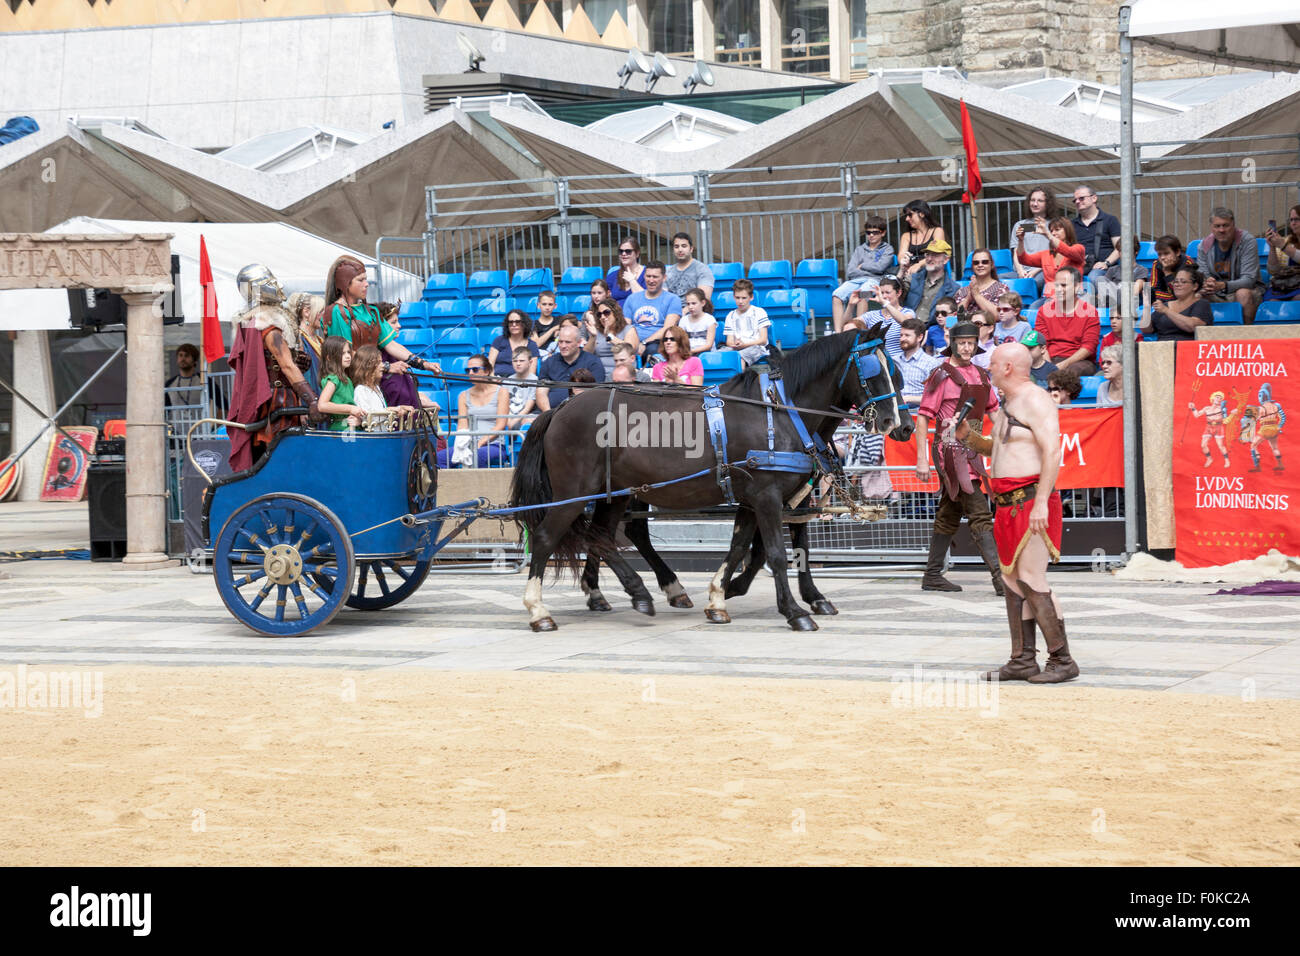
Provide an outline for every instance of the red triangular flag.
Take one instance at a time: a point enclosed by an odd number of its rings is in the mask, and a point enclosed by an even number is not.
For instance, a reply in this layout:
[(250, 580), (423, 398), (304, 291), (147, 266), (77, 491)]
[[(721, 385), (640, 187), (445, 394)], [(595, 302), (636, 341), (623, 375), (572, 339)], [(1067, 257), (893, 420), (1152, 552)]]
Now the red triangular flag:
[(968, 187), (962, 198), (963, 203), (971, 204), (983, 187), (978, 161), (978, 150), (966, 105), (962, 99), (961, 108), (962, 137), (967, 163), (967, 179)]
[(225, 356), (225, 349), (219, 323), (217, 297), (204, 236), (201, 235), (199, 255), (199, 279), (202, 291), (203, 312), (202, 325), (204, 355), (207, 362), (211, 363)]

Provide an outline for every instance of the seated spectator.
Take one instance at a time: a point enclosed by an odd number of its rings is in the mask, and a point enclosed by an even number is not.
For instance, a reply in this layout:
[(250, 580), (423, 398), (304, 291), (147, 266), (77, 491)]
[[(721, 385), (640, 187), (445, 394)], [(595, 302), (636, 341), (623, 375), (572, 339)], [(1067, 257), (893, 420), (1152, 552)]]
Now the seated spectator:
[(1281, 234), (1271, 226), (1266, 229), (1264, 238), (1270, 246), (1268, 258), (1269, 286), (1264, 297), (1271, 300), (1291, 300), (1300, 295), (1300, 204), (1290, 208), (1287, 231)]
[(539, 319), (532, 326), (531, 336), (534, 343), (538, 348), (540, 355), (547, 355), (553, 352), (555, 347), (554, 337), (558, 331), (559, 322), (554, 313), (556, 303), (553, 293), (543, 292), (538, 297)]
[(753, 283), (747, 279), (738, 279), (733, 284), (733, 295), (737, 306), (729, 313), (725, 320), (726, 336), (726, 347), (740, 352), (744, 368), (768, 357), (770, 320), (764, 309), (752, 304), (753, 294)]
[(663, 262), (653, 261), (646, 265), (643, 271), (644, 290), (628, 295), (624, 308), (625, 313), (635, 330), (640, 343), (639, 350), (644, 360), (658, 353), (665, 328), (675, 326), (681, 318), (682, 304), (679, 297), (663, 288), (665, 269)]
[(628, 342), (633, 348), (638, 348), (640, 343), (637, 331), (629, 324), (617, 302), (611, 298), (593, 305), (597, 321), (587, 320), (584, 324), (587, 335), (584, 349), (598, 358), (601, 362), (607, 375), (612, 373), (614, 366), (612, 344), (616, 341)]
[(703, 385), (703, 368), (699, 359), (691, 355), (689, 337), (686, 331), (678, 326), (665, 329), (663, 348), (664, 361), (657, 363), (652, 370), (653, 381), (671, 384), (698, 386)]
[(1042, 387), (1047, 388), (1049, 376), (1058, 369), (1048, 359), (1046, 342), (1037, 331), (1031, 331), (1021, 339), (1021, 344), (1029, 348), (1031, 356), (1031, 378)]
[(854, 250), (846, 267), (845, 281), (832, 292), (833, 327), (836, 332), (843, 330), (847, 310), (849, 318), (861, 311), (869, 293), (874, 292), (878, 282), (893, 270), (894, 248), (885, 240), (886, 221), (878, 216), (869, 216), (865, 223), (865, 241)]
[(1100, 369), (1104, 380), (1097, 389), (1096, 404), (1102, 408), (1123, 405), (1122, 350), (1120, 345), (1112, 345), (1102, 348), (1100, 355)]
[(1059, 368), (1048, 376), (1048, 392), (1056, 403), (1060, 406), (1067, 406), (1078, 397), (1082, 390), (1082, 385), (1079, 374), (1072, 368)]
[(502, 433), (506, 428), (509, 413), (510, 395), (506, 388), (488, 380), (492, 368), (483, 354), (470, 356), (465, 369), (473, 381), (471, 387), (461, 393), (458, 399), (457, 433), (453, 450), (443, 449), (438, 452), (438, 468), (444, 468), (462, 464), (481, 468), (501, 466), (506, 458)]
[(1174, 298), (1171, 281), (1180, 266), (1196, 267), (1195, 261), (1185, 254), (1181, 241), (1174, 235), (1165, 235), (1155, 239), (1155, 248), (1157, 255), (1157, 261), (1151, 273), (1150, 286), (1151, 298), (1167, 300)]
[(972, 357), (971, 364), (989, 370), (992, 353), (995, 347), (993, 336), (995, 322), (987, 317), (981, 312), (977, 312), (970, 321), (978, 328), (978, 336), (975, 353)]
[(1202, 296), (1212, 302), (1237, 302), (1241, 304), (1244, 324), (1253, 324), (1258, 306), (1263, 296), (1263, 286), (1260, 278), (1257, 245), (1254, 237), (1248, 232), (1236, 227), (1234, 213), (1225, 207), (1216, 207), (1211, 213), (1211, 234), (1202, 239), (1198, 252), (1198, 265), (1203, 277)]
[(610, 298), (610, 287), (604, 279), (597, 279), (592, 284), (589, 291), (591, 299), (590, 306), (582, 317), (584, 326), (588, 327), (593, 324), (598, 328), (600, 327), (600, 320), (596, 310), (600, 303)]
[[(1013, 235), (1023, 234), (1025, 251), (1030, 254), (1049, 250), (1048, 234), (1038, 230), (1040, 222), (1044, 227), (1053, 220), (1064, 215), (1054, 195), (1040, 187), (1031, 190), (1025, 202), (1024, 217), (1012, 226)], [(1033, 278), (1041, 295), (1045, 282), (1041, 268), (1024, 264), (1019, 261), (1014, 246), (1011, 250), (1016, 278)]]
[(1211, 306), (1201, 295), (1205, 280), (1195, 268), (1183, 266), (1177, 270), (1172, 282), (1174, 298), (1170, 300), (1157, 300), (1153, 301), (1150, 325), (1157, 341), (1185, 341), (1194, 339), (1195, 329), (1202, 325), (1213, 325), (1214, 318)]
[(925, 250), (921, 266), (911, 278), (905, 300), (906, 307), (912, 310), (918, 318), (928, 321), (934, 318), (934, 311), (939, 301), (947, 297), (952, 297), (954, 301), (959, 288), (948, 267), (951, 251), (949, 244), (942, 240), (934, 240)]
[[(1104, 275), (1094, 274), (1094, 284), (1096, 288), (1094, 303), (1098, 308), (1123, 309), (1120, 293), (1122, 278), (1122, 260), (1118, 260), (1106, 269)], [(1133, 295), (1135, 303), (1142, 301), (1144, 291), (1150, 276), (1149, 270), (1135, 261), (1133, 267), (1134, 290)], [(1140, 252), (1141, 242), (1140, 237), (1134, 236), (1132, 246), (1135, 259)]]
[(1117, 217), (1099, 209), (1096, 191), (1089, 185), (1079, 185), (1074, 191), (1073, 202), (1077, 215), (1071, 220), (1073, 241), (1079, 243), (1085, 249), (1085, 262), (1077, 268), (1091, 281), (1104, 276), (1105, 272), (1120, 257), (1121, 223)]
[[(557, 333), (557, 351), (543, 362), (538, 375), (539, 379), (560, 382), (571, 382), (573, 371), (584, 368), (591, 372), (594, 382), (605, 382), (604, 367), (598, 358), (583, 349), (580, 344), (576, 318), (571, 325), (566, 323)], [(557, 407), (568, 397), (567, 389), (562, 386), (551, 387), (548, 398), (551, 408)]]
[(932, 355), (937, 353), (948, 346), (947, 329), (957, 323), (956, 303), (953, 297), (943, 297), (935, 305), (931, 320), (927, 327), (927, 332), (924, 342), (924, 346), (927, 352)]
[(901, 293), (901, 283), (895, 277), (887, 277), (879, 281), (875, 294), (881, 305), (880, 309), (869, 311), (847, 321), (846, 327), (867, 329), (878, 323), (886, 323), (884, 343), (889, 356), (896, 359), (902, 354), (899, 339), (901, 325), (905, 320), (915, 318), (915, 312), (898, 304)]
[(611, 375), (611, 381), (617, 383), (635, 383), (637, 380), (637, 370), (635, 370), (633, 361), (633, 368), (623, 364), (616, 364)]
[(991, 251), (985, 247), (974, 251), (972, 255), (972, 278), (969, 284), (959, 289), (955, 297), (958, 313), (962, 319), (972, 319), (981, 312), (991, 323), (997, 320), (996, 305), (1011, 289), (999, 279)]
[[(575, 369), (572, 374), (569, 382), (583, 384), (590, 384), (594, 383), (594, 377), (587, 369)], [(567, 395), (571, 398), (579, 394), (587, 389), (576, 387), (570, 387)]]
[[(626, 369), (631, 375), (630, 381), (645, 382), (652, 381), (651, 372), (647, 369), (638, 368), (635, 348), (628, 343), (616, 340), (612, 345), (615, 373), (620, 368)], [(621, 375), (618, 380), (624, 380)]]
[(1072, 367), (1079, 376), (1096, 374), (1094, 357), (1100, 337), (1100, 324), (1098, 312), (1093, 305), (1077, 295), (1080, 276), (1079, 271), (1070, 265), (1057, 270), (1053, 286), (1054, 293), (1037, 312), (1036, 329), (1045, 339), (1050, 358), (1060, 370)]
[(908, 228), (900, 235), (898, 254), (900, 272), (898, 277), (908, 283), (925, 268), (924, 254), (934, 242), (946, 244), (946, 234), (933, 215), (927, 203), (921, 200), (913, 200), (906, 204), (901, 214)]
[(557, 330), (561, 330), (567, 326), (573, 328), (577, 333), (580, 346), (585, 347), (587, 335), (587, 331), (583, 323), (575, 314), (570, 313), (564, 315), (559, 321)]
[(683, 298), (692, 288), (697, 288), (704, 292), (706, 298), (711, 295), (715, 281), (711, 270), (703, 263), (694, 258), (694, 249), (693, 240), (689, 234), (680, 231), (672, 237), (672, 244), (674, 263), (667, 269), (663, 287), (668, 291)]
[(1035, 228), (1039, 235), (1047, 237), (1048, 249), (1035, 253), (1028, 253), (1024, 247), (1025, 233), (1023, 227), (1018, 228), (1016, 235), (1017, 241), (1017, 257), (1020, 263), (1040, 267), (1044, 277), (1044, 292), (1052, 284), (1058, 271), (1067, 266), (1081, 272), (1086, 258), (1084, 246), (1077, 242), (1071, 221), (1062, 216), (1045, 225), (1038, 223)]
[[(534, 357), (528, 371), (534, 372), (541, 359), (541, 350), (533, 337), (533, 327), (530, 318), (521, 310), (513, 309), (506, 314), (502, 328), (502, 334), (497, 336), (492, 342), (487, 356), (495, 377), (508, 378), (514, 374), (514, 352), (520, 348), (525, 348)], [(548, 341), (555, 329), (555, 323), (547, 335)], [(550, 303), (553, 309), (554, 301)]]
[(694, 288), (687, 291), (683, 299), (683, 315), (677, 326), (686, 331), (690, 340), (692, 355), (698, 355), (714, 349), (717, 329), (717, 322), (712, 313), (712, 306), (706, 292), (700, 288)]
[(513, 383), (503, 385), (509, 395), (507, 429), (518, 430), (525, 424), (534, 420), (538, 413), (549, 409), (548, 395), (546, 390), (540, 390), (534, 385), (526, 384), (530, 380), (534, 382), (538, 379), (531, 368), (534, 357), (526, 347), (515, 348), (513, 359)]
[(994, 346), (1010, 341), (1020, 342), (1033, 328), (1021, 315), (1023, 305), (1020, 295), (1009, 289), (996, 304), (997, 325), (993, 329)]
[[(1112, 329), (1101, 339), (1100, 348), (1104, 349), (1112, 345), (1122, 345), (1122, 333), (1123, 319), (1121, 315), (1112, 314)], [(1144, 323), (1134, 327), (1134, 342), (1140, 342), (1144, 340), (1143, 329), (1149, 330), (1151, 310), (1143, 310), (1138, 313), (1144, 317)]]
[(644, 269), (640, 264), (641, 247), (635, 237), (627, 236), (618, 245), (619, 265), (609, 271), (605, 280), (615, 301), (622, 307), (629, 295), (644, 290)]
[(903, 400), (909, 404), (918, 405), (923, 395), (925, 381), (936, 366), (941, 364), (941, 360), (929, 355), (920, 347), (925, 334), (925, 325), (918, 319), (913, 317), (904, 320), (901, 324), (899, 335), (900, 356), (896, 359), (903, 379)]

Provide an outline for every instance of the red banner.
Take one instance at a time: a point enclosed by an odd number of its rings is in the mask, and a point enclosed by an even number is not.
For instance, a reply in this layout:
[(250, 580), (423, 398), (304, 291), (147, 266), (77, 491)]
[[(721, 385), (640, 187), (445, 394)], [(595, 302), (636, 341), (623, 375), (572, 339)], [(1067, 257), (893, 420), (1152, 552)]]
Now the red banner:
[[(1124, 485), (1122, 408), (1074, 408), (1060, 408), (1059, 416), (1061, 436), (1061, 468), (1056, 486), (1057, 490), (1083, 488), (1120, 487)], [(915, 439), (905, 444), (889, 440), (885, 441), (886, 465), (916, 467)], [(889, 472), (895, 491), (938, 491), (938, 479), (932, 475), (931, 480), (924, 484), (907, 472)], [(991, 427), (985, 419), (985, 434)]]
[(1300, 370), (1300, 339), (1263, 339), (1244, 341), (1191, 341), (1177, 344), (1173, 433), (1173, 481), (1177, 559), (1188, 567), (1216, 566), (1265, 554), (1271, 547), (1290, 555), (1300, 554), (1300, 502), (1294, 474), (1289, 479), (1281, 464), (1289, 456), (1295, 467), (1295, 441), (1287, 429), (1287, 408), (1300, 409), (1300, 387), (1293, 383)]

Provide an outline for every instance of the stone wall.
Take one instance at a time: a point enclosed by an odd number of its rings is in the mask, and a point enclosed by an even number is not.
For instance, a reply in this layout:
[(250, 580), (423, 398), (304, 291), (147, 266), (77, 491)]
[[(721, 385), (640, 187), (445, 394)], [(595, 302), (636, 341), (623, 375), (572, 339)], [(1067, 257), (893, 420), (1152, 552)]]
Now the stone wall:
[[(1114, 85), (1118, 84), (1118, 0), (887, 0), (867, 0), (867, 34), (870, 69), (949, 66), (969, 72), (975, 82), (994, 81), (1003, 76), (1012, 82), (1036, 76), (1067, 76)], [(1174, 55), (1139, 43), (1134, 75), (1140, 80), (1164, 79), (1232, 72), (1230, 68)]]

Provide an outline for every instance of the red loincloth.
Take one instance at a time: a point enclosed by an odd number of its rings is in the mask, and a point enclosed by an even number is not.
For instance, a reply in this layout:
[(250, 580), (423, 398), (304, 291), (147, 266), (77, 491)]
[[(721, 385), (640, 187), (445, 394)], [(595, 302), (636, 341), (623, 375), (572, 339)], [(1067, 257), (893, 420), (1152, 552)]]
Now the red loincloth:
[[(1031, 499), (1012, 506), (996, 506), (993, 531), (1002, 572), (1009, 576), (1030, 536), (1029, 525), (1030, 513), (1037, 499)], [(1048, 500), (1048, 527), (1043, 536), (1052, 562), (1059, 560), (1062, 537), (1062, 508), (1059, 492), (1053, 491)], [(1035, 484), (1039, 475), (1008, 478), (992, 478), (992, 492), (995, 496), (1009, 493), (1019, 488)]]

